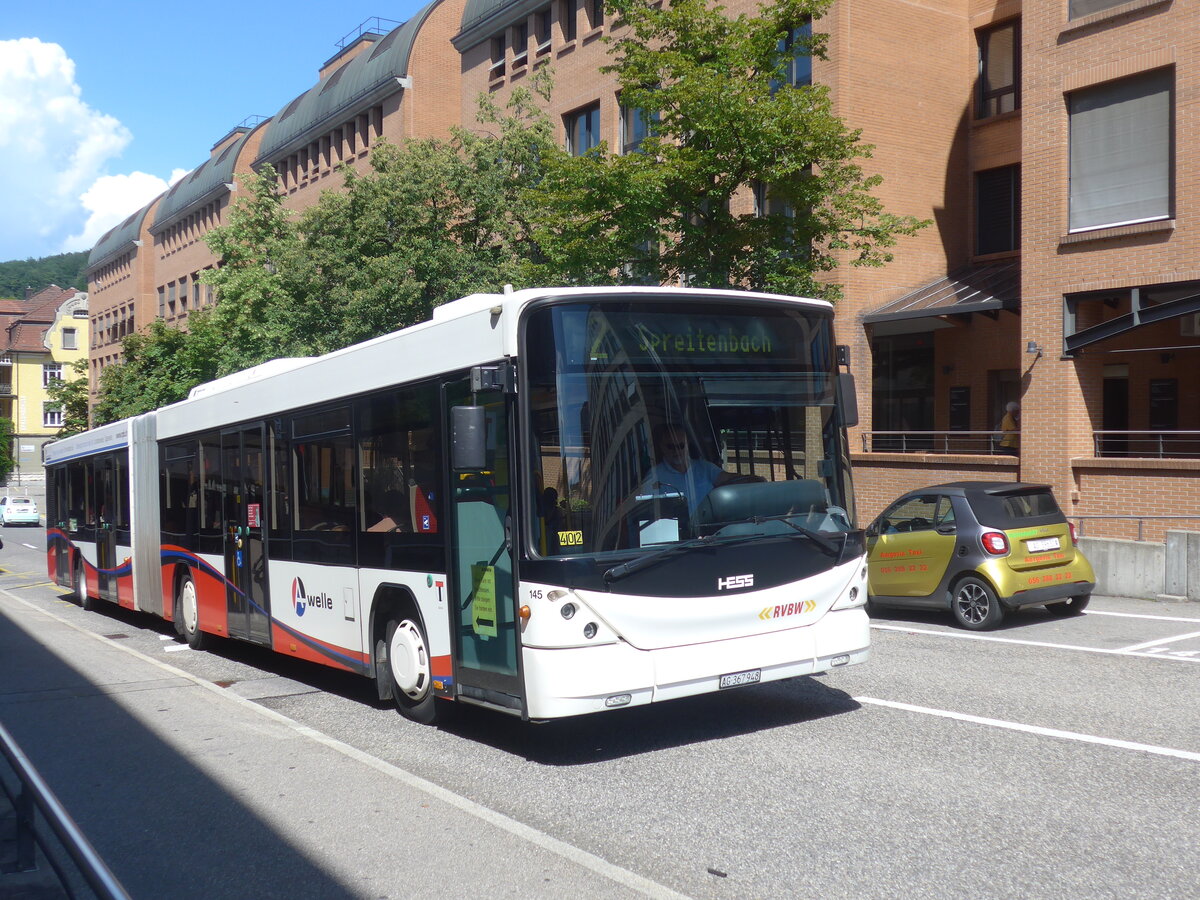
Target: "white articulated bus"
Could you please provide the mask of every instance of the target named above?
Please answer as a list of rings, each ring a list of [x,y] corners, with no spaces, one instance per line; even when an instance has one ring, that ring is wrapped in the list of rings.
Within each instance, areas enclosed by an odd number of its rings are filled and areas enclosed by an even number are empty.
[[[195,649],[221,635],[364,675],[410,719],[430,723],[450,700],[466,701],[538,720],[602,711],[819,672],[868,659],[864,542],[855,522],[846,428],[856,417],[844,350],[834,344],[831,306],[820,301],[735,291],[611,287],[543,289],[470,296],[437,308],[431,321],[315,359],[279,359],[199,387],[184,402],[47,445],[49,568],[53,581],[73,589],[86,608],[103,600],[163,616]]]

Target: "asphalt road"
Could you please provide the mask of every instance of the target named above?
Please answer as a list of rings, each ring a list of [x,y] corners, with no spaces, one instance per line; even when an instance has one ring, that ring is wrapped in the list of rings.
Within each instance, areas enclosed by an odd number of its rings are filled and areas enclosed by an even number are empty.
[[[543,725],[530,725],[484,710],[464,708],[444,727],[417,727],[374,701],[369,682],[231,642],[199,654],[174,641],[167,623],[115,608],[85,613],[45,580],[42,529],[5,529],[0,588],[55,617],[211,683],[358,751],[631,874],[635,893],[673,892],[699,898],[1043,897],[1195,898],[1200,886],[1200,605],[1097,597],[1082,617],[1061,620],[1038,609],[1014,614],[1000,630],[980,635],[961,631],[942,615],[893,612],[873,623],[874,658],[865,665],[817,677]],[[504,885],[503,861],[479,859],[469,836],[457,836],[462,867],[491,865]],[[137,865],[136,852],[91,832],[96,848],[122,847],[110,864],[119,875]],[[369,896],[344,885],[322,896]],[[220,823],[195,820],[195,840]],[[213,888],[209,897],[256,896]],[[299,787],[312,793],[329,789],[319,781]]]

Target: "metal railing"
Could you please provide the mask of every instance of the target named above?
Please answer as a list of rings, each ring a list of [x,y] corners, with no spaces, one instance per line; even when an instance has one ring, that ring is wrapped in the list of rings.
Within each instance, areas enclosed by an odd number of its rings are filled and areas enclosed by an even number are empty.
[[[1188,521],[1200,523],[1200,515],[1164,515],[1142,514],[1118,515],[1113,514],[1083,515],[1068,514],[1066,518],[1078,524],[1077,533],[1079,537],[1086,537],[1084,521],[1095,520],[1119,520],[1130,521],[1137,520],[1137,541],[1142,541],[1144,532],[1143,525],[1144,521]]]
[[[863,452],[924,453],[982,455],[1006,452],[999,444],[999,437],[995,431],[911,431],[865,431],[861,433]],[[1101,430],[1093,432],[1093,455],[1098,458],[1200,459],[1200,430],[1166,431]]]
[[[1162,431],[1102,430],[1093,432],[1094,453],[1096,457],[1168,458],[1187,459],[1200,458],[1200,431]]]
[[[58,865],[38,834],[35,809],[41,813],[97,897],[107,900],[131,900],[131,898],[6,729],[0,723],[0,752],[8,761],[17,777],[18,784],[15,796],[0,782],[0,790],[9,795],[15,809],[17,857],[13,871],[28,872],[36,869],[36,846],[41,846],[65,891],[72,896],[70,880]]]
[[[995,431],[956,431],[863,431],[862,436],[863,452],[937,453],[985,455],[1004,452],[999,446],[999,441]]]

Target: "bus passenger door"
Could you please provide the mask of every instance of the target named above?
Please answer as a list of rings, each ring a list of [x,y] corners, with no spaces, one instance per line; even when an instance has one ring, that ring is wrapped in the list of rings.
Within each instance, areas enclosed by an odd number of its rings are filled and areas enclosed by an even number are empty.
[[[267,587],[267,562],[264,550],[264,514],[262,506],[264,493],[263,425],[254,425],[223,432],[221,436],[222,477],[225,483],[224,536],[224,552],[229,636],[242,638],[265,645],[270,645],[269,598]]]
[[[117,567],[116,540],[117,506],[114,460],[110,455],[96,459],[94,472],[96,495],[96,529],[98,592],[100,598],[114,601],[118,599],[118,576],[114,573]]]
[[[524,711],[522,682],[518,666],[518,636],[510,539],[514,525],[511,500],[508,420],[505,394],[492,390],[471,394],[467,380],[447,386],[447,418],[451,407],[476,405],[484,407],[487,454],[485,469],[469,472],[450,471],[449,524],[449,596],[456,678],[460,696],[488,701],[520,713]]]
[[[48,521],[48,526],[56,528],[62,533],[52,541],[54,559],[54,577],[57,584],[69,584],[71,577],[69,548],[70,544],[70,511],[68,503],[68,469],[66,465],[56,467],[52,474],[54,505],[54,522]]]

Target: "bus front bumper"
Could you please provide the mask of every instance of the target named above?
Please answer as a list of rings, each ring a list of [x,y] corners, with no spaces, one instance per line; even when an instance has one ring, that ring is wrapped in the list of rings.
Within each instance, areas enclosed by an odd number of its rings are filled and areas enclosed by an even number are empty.
[[[824,672],[837,667],[865,662],[869,656],[869,620],[863,608],[831,611],[810,626],[708,643],[641,651],[624,642],[588,647],[557,649],[523,648],[524,677],[530,719],[548,719],[640,705],[721,690],[721,676],[758,671],[760,677],[747,683],[765,682]]]

